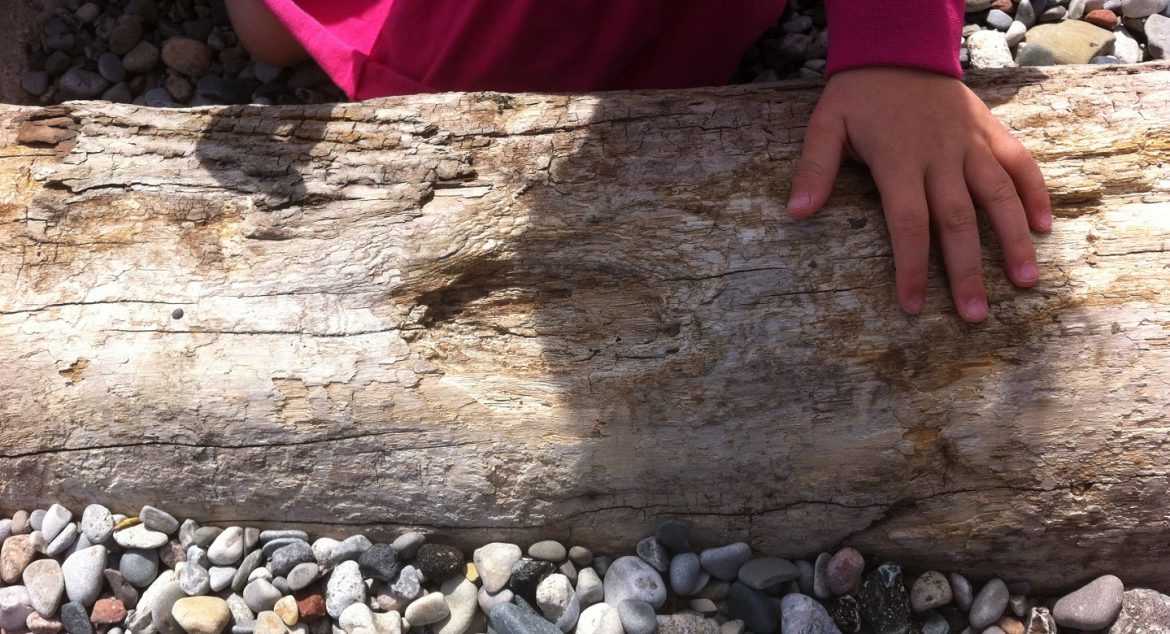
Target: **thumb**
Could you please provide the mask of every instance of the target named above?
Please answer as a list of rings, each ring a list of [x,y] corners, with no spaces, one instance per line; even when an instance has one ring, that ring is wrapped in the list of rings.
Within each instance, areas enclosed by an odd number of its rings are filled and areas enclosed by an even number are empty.
[[[824,205],[831,192],[840,167],[847,138],[843,119],[829,115],[819,115],[815,110],[806,130],[800,159],[793,180],[787,204],[787,212],[792,218],[802,219],[812,215]]]

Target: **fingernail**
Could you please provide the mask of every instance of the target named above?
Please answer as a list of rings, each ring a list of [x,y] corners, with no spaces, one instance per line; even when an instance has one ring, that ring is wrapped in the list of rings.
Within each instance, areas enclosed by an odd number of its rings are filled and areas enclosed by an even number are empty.
[[[988,315],[988,307],[985,300],[977,298],[969,300],[966,304],[966,320],[973,322],[980,322],[986,319]]]
[[[1043,230],[1048,230],[1051,228],[1053,221],[1053,216],[1050,209],[1045,209],[1039,213],[1037,220],[1038,226]]]
[[[924,301],[922,296],[915,295],[906,299],[904,306],[905,310],[908,314],[915,315],[920,314],[923,308]]]
[[[1035,262],[1028,261],[1020,266],[1017,271],[1017,276],[1018,280],[1024,283],[1035,283],[1039,278],[1038,268]]]
[[[789,212],[801,210],[809,206],[811,202],[811,198],[809,194],[805,192],[795,192],[791,194],[787,204],[787,209]]]

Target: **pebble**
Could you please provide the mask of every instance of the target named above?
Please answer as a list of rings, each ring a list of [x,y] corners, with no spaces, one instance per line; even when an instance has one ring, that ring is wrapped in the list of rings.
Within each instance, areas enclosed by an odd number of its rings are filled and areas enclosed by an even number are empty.
[[[322,537],[312,542],[312,548],[316,562],[322,571],[327,571],[331,569],[333,565],[330,560],[330,556],[333,550],[340,542],[334,539]]]
[[[206,73],[213,60],[213,52],[206,43],[188,37],[176,36],[168,39],[162,44],[161,59],[166,66],[177,72],[192,78],[198,77]]]
[[[426,537],[423,533],[416,531],[409,531],[394,539],[391,545],[399,554],[404,560],[413,560],[419,550],[426,542]]]
[[[85,606],[78,602],[70,602],[65,604],[61,607],[59,617],[66,632],[70,634],[93,634],[94,630]]]
[[[565,547],[559,542],[555,540],[543,540],[535,543],[530,546],[527,552],[528,556],[534,559],[549,561],[554,563],[558,563],[566,559],[567,553]]]
[[[287,634],[288,630],[282,619],[273,611],[270,610],[259,613],[256,618],[253,628],[253,634]],[[360,634],[356,632],[353,634]]]
[[[358,562],[351,560],[346,560],[336,565],[329,578],[326,589],[326,610],[331,617],[338,618],[345,608],[354,603],[364,602],[366,598],[366,588]]]
[[[720,626],[719,630],[720,634],[744,634],[745,630],[745,625],[742,620],[734,619],[733,620],[727,621]]]
[[[356,560],[360,557],[362,553],[371,548],[373,544],[368,538],[363,535],[355,535],[349,537],[335,545],[330,554],[330,563],[336,565],[344,561],[351,560]]]
[[[1007,31],[1013,21],[1013,17],[1004,11],[997,9],[991,9],[985,19],[985,23],[989,26],[1000,31]]]
[[[290,627],[296,625],[299,620],[299,613],[296,601],[294,597],[290,595],[284,596],[277,601],[273,607],[273,611],[280,617],[284,624]]]
[[[347,633],[353,634],[363,630],[368,631],[375,628],[372,611],[365,604],[355,603],[344,610],[338,620],[338,626]]]
[[[1028,31],[1024,41],[1030,45],[1041,45],[1052,51],[1056,64],[1087,64],[1094,57],[1102,54],[1111,47],[1115,39],[1113,33],[1082,21],[1063,21],[1057,24],[1045,24],[1037,26]]]
[[[478,589],[474,582],[463,577],[450,577],[439,587],[449,611],[448,616],[436,623],[432,628],[436,634],[463,634],[468,631],[477,612],[478,604]],[[573,625],[577,623],[577,618],[574,614]]]
[[[494,607],[488,615],[492,630],[498,634],[563,634],[556,626],[542,617],[533,610],[511,603],[504,603]]]
[[[737,542],[725,546],[703,550],[700,554],[700,561],[703,568],[713,576],[724,581],[732,581],[736,579],[740,567],[752,558],[751,548],[746,542]]]
[[[788,594],[781,599],[781,632],[788,633],[827,634],[840,633],[834,621],[825,608],[813,598],[802,594]]]
[[[21,86],[24,91],[35,96],[43,95],[48,90],[49,84],[49,78],[48,73],[41,71],[29,71],[23,74],[21,81]],[[0,543],[9,536],[0,534]],[[3,520],[7,523],[11,520]]]
[[[90,619],[94,624],[107,626],[121,623],[126,616],[127,610],[124,604],[118,599],[114,597],[106,597],[96,601],[93,608],[90,613]]]
[[[62,572],[64,579],[66,593],[70,601],[89,606],[93,605],[100,593],[104,579],[103,571],[107,562],[108,551],[104,546],[98,545],[78,551],[69,556],[62,565]]]
[[[258,532],[257,537],[260,544],[265,544],[276,539],[291,539],[303,541],[307,543],[309,539],[309,535],[305,531],[290,529],[281,529],[277,530],[264,530]]]
[[[404,601],[410,601],[416,598],[420,594],[423,580],[420,572],[412,565],[406,565],[400,572],[396,581],[389,586],[389,592],[393,596]]]
[[[561,574],[551,574],[542,580],[537,587],[535,595],[537,606],[545,617],[556,625],[564,632],[568,632],[575,626],[580,613],[580,606],[578,598],[569,579]]]
[[[273,552],[266,566],[274,576],[285,577],[299,564],[311,562],[315,562],[315,557],[310,545],[306,542],[298,539],[289,544],[279,548]]]
[[[583,610],[576,629],[576,634],[625,634],[620,618],[620,614],[616,608],[605,603],[598,603]]]
[[[295,592],[304,589],[313,583],[318,577],[320,573],[320,569],[316,561],[304,562],[297,565],[288,573],[287,580],[290,590]]]
[[[45,550],[45,554],[51,557],[55,557],[64,553],[75,543],[79,534],[76,523],[71,522],[62,528],[47,546]]]
[[[875,634],[892,634],[904,632],[910,627],[910,606],[901,568],[896,565],[887,563],[880,566],[866,576],[858,596],[858,602],[863,616],[872,626]]]
[[[442,592],[431,592],[415,600],[408,605],[403,616],[413,627],[435,623],[447,617],[450,612]]]
[[[1059,627],[1084,630],[1097,630],[1105,628],[1116,619],[1122,607],[1124,587],[1120,579],[1112,575],[1106,575],[1096,579],[1079,589],[1060,598],[1052,608],[1052,615]]]
[[[986,583],[972,601],[968,617],[971,626],[976,629],[985,628],[993,624],[1003,615],[1009,601],[1009,591],[1006,585],[1001,579],[995,578]]]
[[[113,532],[114,541],[121,547],[129,549],[156,549],[166,545],[169,539],[167,534],[149,529],[144,524],[136,524]]]
[[[983,30],[969,36],[966,43],[972,67],[981,69],[1015,67],[1016,63],[1013,59],[1005,34],[998,31]]]
[[[1026,34],[1027,28],[1023,23],[1017,21],[1013,21],[1005,33],[1005,39],[1009,47],[1013,48],[1017,46],[1023,41]]]
[[[799,578],[799,569],[792,563],[786,559],[775,557],[753,558],[741,566],[738,572],[738,581],[758,590],[764,590]]]
[[[636,554],[644,561],[660,572],[666,572],[669,568],[671,559],[670,554],[666,548],[652,536],[643,539],[637,543],[635,550]]]
[[[653,634],[657,628],[657,619],[654,607],[644,601],[628,599],[615,604],[621,623],[626,634]]]
[[[1149,589],[1135,589],[1124,592],[1122,603],[1122,608],[1116,620],[1110,628],[1107,634],[1129,634],[1142,632],[1150,634],[1163,634],[1170,629],[1170,597]],[[1160,633],[1158,627],[1166,628]]]
[[[57,634],[63,630],[63,625],[59,619],[47,619],[34,612],[27,617],[26,624],[28,629],[31,634]]]
[[[669,566],[669,576],[672,590],[679,596],[690,596],[698,590],[698,583],[702,569],[698,555],[688,552],[675,555],[672,559]]]
[[[970,609],[973,599],[973,588],[967,579],[961,574],[952,572],[947,576],[950,583],[952,595],[955,605],[961,610],[965,612]]]
[[[594,569],[586,567],[579,572],[576,584],[576,590],[579,600],[583,606],[587,606],[604,601],[604,586],[601,578]]]
[[[1103,29],[1111,31],[1115,30],[1120,24],[1119,17],[1114,12],[1102,9],[1091,11],[1084,16],[1083,20],[1088,23]]]
[[[771,602],[765,594],[742,583],[736,582],[731,585],[727,600],[727,611],[730,616],[743,621],[748,630],[759,633],[776,631],[779,624],[778,607]]]
[[[373,616],[375,631],[378,634],[401,634],[408,625],[403,620],[399,612],[395,611],[384,613],[374,613]],[[480,619],[485,622],[484,626],[476,629],[477,632],[486,629],[486,616]],[[430,630],[434,631],[434,626]]]
[[[209,577],[209,587],[212,592],[219,592],[230,587],[237,571],[235,568],[229,567],[212,566],[207,570]]]
[[[81,526],[81,531],[92,544],[103,544],[110,538],[113,532],[114,522],[109,510],[105,506],[98,504],[92,504],[87,506],[82,515]]]
[[[818,555],[815,561],[813,573],[813,594],[816,598],[824,600],[834,596],[828,583],[827,568],[828,564],[832,557],[829,553],[823,552]]]
[[[509,588],[530,603],[535,603],[535,592],[540,582],[554,571],[555,567],[550,562],[527,559],[521,559],[513,567],[509,580]]]
[[[483,612],[488,613],[498,604],[511,602],[515,595],[510,589],[505,588],[496,593],[488,593],[485,588],[481,587],[477,593],[477,601],[480,608]]]
[[[10,530],[12,535],[28,534],[32,529],[30,523],[30,514],[24,510],[17,510],[13,515],[11,519]]]
[[[23,582],[28,594],[29,602],[35,611],[46,619],[53,617],[60,606],[65,590],[64,578],[60,564],[55,559],[43,559],[34,561],[27,566],[23,572]]]
[[[860,552],[850,547],[846,547],[839,550],[828,562],[825,569],[826,580],[828,584],[829,591],[836,595],[855,593],[860,584],[865,565],[864,559]]]
[[[464,557],[462,551],[452,546],[442,544],[426,543],[417,550],[416,566],[427,580],[438,582],[444,581],[452,576],[460,573],[464,567]],[[397,553],[391,545],[390,550]]]
[[[661,522],[656,526],[655,535],[656,540],[675,554],[692,552],[692,548],[689,542],[689,527],[686,522],[675,518],[669,518]]]
[[[227,603],[222,599],[217,597],[202,596],[198,597],[187,597],[177,600],[172,607],[172,617],[187,634],[219,634],[230,623],[232,615]]]
[[[614,561],[604,576],[604,602],[617,606],[622,600],[633,599],[644,601],[657,609],[664,604],[667,594],[666,586],[659,572],[639,558],[631,556],[623,556]]]
[[[1121,6],[1123,16],[1129,18],[1138,18],[1147,17],[1164,11],[1167,7],[1167,0],[1122,0]]]
[[[58,79],[58,85],[62,100],[78,100],[91,99],[100,95],[109,85],[106,79],[97,73],[80,68],[71,68]]]
[[[913,583],[910,590],[910,602],[912,610],[917,613],[923,613],[949,604],[953,598],[951,585],[946,576],[936,571],[927,571],[917,578]]]
[[[207,550],[207,555],[213,565],[228,566],[238,563],[244,554],[244,532],[242,528],[234,526],[225,529],[214,538]]]
[[[57,536],[71,521],[73,516],[71,511],[59,504],[52,504],[47,510],[41,520],[41,525],[39,529],[47,542],[52,542]]]
[[[276,551],[288,545],[296,543],[308,543],[303,540],[293,537],[280,537],[267,541],[261,548],[262,558],[268,561]],[[245,551],[249,550],[245,545]]]
[[[152,530],[158,531],[168,535],[176,532],[179,527],[179,522],[170,514],[154,506],[146,505],[141,508],[139,513],[139,517],[143,525]],[[121,79],[111,79],[111,81],[121,81]]]
[[[244,599],[248,606],[252,611],[257,613],[270,610],[281,597],[282,593],[267,580],[263,579],[257,579],[248,583],[244,590],[243,595]]]
[[[1020,0],[1016,7],[1014,19],[1021,22],[1029,29],[1036,24],[1038,17],[1033,0]]]
[[[857,599],[850,595],[835,596],[828,604],[828,612],[841,631],[853,634],[858,632],[862,625],[862,615],[861,607]]]
[[[364,576],[380,581],[391,582],[398,576],[402,566],[399,556],[389,544],[375,544],[360,555],[358,561],[361,572]]]
[[[208,594],[211,590],[211,584],[210,575],[207,569],[197,563],[189,562],[184,562],[179,564],[176,570],[178,574],[180,586],[186,594],[194,596]]]
[[[1158,60],[1170,58],[1170,17],[1159,14],[1149,16],[1145,23],[1145,35],[1147,39],[1147,47],[1152,59]]]
[[[159,565],[159,558],[156,550],[128,549],[121,557],[119,561],[119,570],[126,581],[131,584],[140,588],[149,586],[158,575]]]
[[[483,581],[483,587],[490,593],[497,593],[506,586],[510,578],[512,567],[520,560],[522,553],[520,547],[514,544],[495,542],[476,549],[473,553],[473,561]]]
[[[25,586],[15,585],[16,586],[0,587],[0,629],[16,632],[24,629],[28,618],[34,611],[29,595]]]
[[[314,591],[309,593],[301,593],[297,598],[297,606],[301,621],[311,622],[322,618],[327,614],[325,598],[319,591]]]
[[[803,560],[798,560],[796,564],[800,574],[798,578],[798,586],[801,593],[811,596],[815,596],[814,591],[815,566],[810,562]]]
[[[125,579],[119,570],[107,569],[102,572],[106,582],[113,594],[129,608],[133,608],[137,605],[139,598],[138,591],[130,584]]]

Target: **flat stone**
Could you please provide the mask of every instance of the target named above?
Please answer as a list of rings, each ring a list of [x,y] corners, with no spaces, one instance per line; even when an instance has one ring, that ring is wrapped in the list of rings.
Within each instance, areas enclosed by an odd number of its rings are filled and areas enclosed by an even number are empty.
[[[366,588],[358,562],[351,560],[345,560],[336,565],[329,578],[326,589],[326,609],[329,615],[334,618],[339,618],[342,611],[351,604],[366,601]]]
[[[230,587],[238,569],[231,567],[214,566],[208,569],[210,588],[212,592],[219,592]]]
[[[180,525],[177,519],[170,514],[154,506],[146,505],[140,508],[139,517],[143,525],[150,529],[169,535],[177,531]]]
[[[120,546],[127,549],[157,549],[168,543],[169,539],[167,534],[152,530],[142,524],[137,524],[113,532],[114,541]]]
[[[107,584],[116,598],[122,601],[124,605],[131,609],[135,607],[139,600],[139,592],[127,581],[119,570],[107,569],[102,572]]]
[[[626,634],[653,634],[657,628],[657,622],[655,608],[644,601],[633,599],[627,599],[616,604],[622,626]]]
[[[122,623],[127,614],[127,609],[123,603],[115,597],[106,597],[96,601],[90,613],[90,619],[94,624],[102,626],[108,626]]]
[[[625,634],[620,619],[620,614],[615,607],[605,603],[598,603],[587,608],[582,612],[577,625],[576,634]]]
[[[16,632],[24,629],[29,616],[35,612],[30,600],[29,594],[25,586],[15,585],[16,586],[0,587],[0,629]]]
[[[70,602],[63,605],[60,610],[60,619],[67,634],[94,634],[94,630],[85,606],[78,602]]]
[[[431,624],[440,621],[448,616],[450,612],[442,592],[432,592],[415,600],[408,605],[403,616],[412,627]]]
[[[578,566],[588,566],[592,562],[593,554],[589,549],[582,546],[572,546],[568,552],[568,557],[571,562]]]
[[[604,601],[615,606],[627,599],[644,601],[656,609],[663,607],[667,594],[666,586],[659,572],[639,558],[631,556],[623,556],[614,561],[604,577]],[[737,572],[739,566],[735,566]]]
[[[798,578],[800,573],[798,568],[788,560],[777,557],[765,557],[751,559],[742,565],[738,572],[738,580],[743,583],[757,590],[764,590]]]
[[[277,601],[273,608],[273,610],[287,626],[295,626],[299,621],[299,612],[296,600],[292,595],[282,597]]]
[[[274,576],[285,577],[299,564],[310,562],[315,562],[315,557],[310,545],[306,541],[297,540],[274,551],[269,560],[267,566]]]
[[[966,42],[971,66],[980,69],[1015,67],[1016,63],[1012,56],[1006,34],[996,30],[983,30],[969,36]]]
[[[444,544],[426,543],[417,550],[415,566],[420,570],[425,578],[429,581],[441,583],[449,578],[462,572],[464,565],[464,557],[462,551],[452,546]],[[393,552],[393,547],[389,547]]]
[[[527,553],[530,558],[558,563],[564,560],[567,556],[567,552],[564,546],[560,542],[553,540],[543,540],[535,543],[530,546]]]
[[[961,610],[965,612],[970,610],[973,600],[973,590],[968,580],[962,575],[958,573],[950,573],[948,576],[955,605]]]
[[[522,552],[519,546],[508,543],[494,542],[480,547],[473,552],[473,561],[483,581],[483,587],[490,593],[497,593],[508,584],[512,568],[521,558]]]
[[[1008,603],[1010,593],[1005,583],[999,578],[988,581],[972,601],[968,617],[972,628],[977,629],[989,627],[1003,615]]]
[[[818,555],[814,565],[813,590],[815,597],[822,600],[830,598],[833,594],[828,583],[827,567],[833,556],[827,552],[823,552]]]
[[[907,631],[910,625],[910,610],[909,599],[903,580],[902,570],[899,566],[887,563],[880,566],[867,575],[863,583],[858,599],[864,619],[872,625],[875,634],[901,634]]]
[[[1052,610],[1052,615],[1059,627],[1092,631],[1102,629],[1108,626],[1116,619],[1122,608],[1124,587],[1120,579],[1112,575],[1106,575],[1096,579],[1077,590],[1062,597],[1057,601]]]
[[[126,581],[131,584],[140,588],[148,587],[158,575],[159,565],[159,558],[156,550],[130,549],[120,556],[119,570]]]
[[[27,566],[23,572],[23,583],[27,590],[29,602],[35,611],[46,619],[54,616],[60,606],[65,590],[64,578],[60,564],[56,560],[50,559],[35,560]]]
[[[308,543],[296,537],[279,537],[268,541],[262,545],[261,550],[264,559],[269,560],[277,550],[289,545],[299,543]]]
[[[176,601],[172,608],[172,617],[187,634],[218,634],[224,630],[231,621],[231,612],[226,602],[219,597],[201,596],[183,598]]]
[[[738,581],[731,585],[730,591],[727,599],[727,611],[729,616],[743,621],[749,631],[760,633],[769,632],[775,632],[779,625],[778,606],[774,605],[765,594]]]
[[[315,561],[301,563],[295,566],[286,576],[289,587],[294,593],[307,587],[316,581],[320,573],[320,569],[318,565]]]
[[[77,602],[85,606],[92,606],[99,596],[104,580],[103,570],[105,569],[108,553],[107,549],[103,546],[97,545],[78,551],[68,557],[62,565],[62,572],[64,579],[66,594],[71,602]]]
[[[1051,50],[1057,64],[1086,64],[1095,56],[1103,54],[1113,45],[1115,37],[1113,33],[1082,21],[1065,21],[1055,24],[1043,24],[1030,29],[1025,36],[1025,42],[1030,45],[1039,45]]]
[[[491,628],[496,634],[562,634],[560,630],[533,610],[511,603],[504,603],[494,607],[489,614],[489,620]]]
[[[449,612],[448,616],[435,623],[431,629],[436,634],[463,634],[468,631],[476,614],[478,606],[478,590],[475,583],[461,576],[448,578],[440,587],[440,591],[444,597]],[[575,616],[572,624],[576,623]]]
[[[42,520],[40,530],[47,542],[52,542],[57,536],[72,520],[73,515],[71,511],[59,504],[53,504],[47,510]]]
[[[948,604],[953,600],[951,585],[946,576],[936,571],[927,571],[915,580],[910,591],[910,604],[914,612],[923,613]]]
[[[207,550],[207,554],[212,564],[223,566],[235,565],[244,556],[244,530],[240,527],[234,526],[225,529],[214,538]]]
[[[574,627],[580,614],[580,604],[572,585],[568,578],[561,574],[551,574],[542,580],[536,590],[536,605],[544,616],[555,624],[563,632],[567,632]]]
[[[262,557],[262,553],[258,550],[254,550],[245,557],[241,562],[232,581],[232,588],[234,592],[241,593],[249,581],[254,571],[260,567]]]
[[[426,537],[423,533],[416,531],[409,531],[401,535],[391,542],[391,546],[398,552],[401,558],[409,561],[415,558],[419,550],[426,542]]]
[[[729,545],[704,550],[700,554],[700,561],[703,568],[716,578],[726,581],[732,581],[736,579],[740,567],[752,558],[751,548],[746,542],[737,542]]]
[[[373,544],[368,538],[363,535],[355,535],[349,537],[335,545],[330,554],[330,560],[331,564],[336,565],[343,561],[352,560],[357,560],[363,552],[371,548]]]
[[[259,532],[257,536],[260,544],[265,544],[275,539],[289,538],[307,542],[309,537],[305,531],[290,529],[282,529],[278,530],[264,530]]]
[[[1145,23],[1145,35],[1147,39],[1147,46],[1151,59],[1159,60],[1170,58],[1170,17],[1159,14],[1149,16]]]
[[[699,556],[693,553],[686,552],[673,556],[669,566],[669,577],[672,590],[679,596],[689,596],[693,594],[699,589],[697,585],[702,571]]]
[[[0,578],[7,584],[18,584],[25,568],[30,564],[37,554],[30,535],[24,534],[17,534],[6,539],[0,549]]]
[[[210,575],[207,569],[200,565],[192,562],[182,562],[176,569],[178,576],[180,585],[186,594],[194,596],[208,594],[211,590],[211,586]]]
[[[81,523],[81,531],[92,544],[103,544],[110,538],[113,532],[114,523],[110,511],[104,506],[97,504],[90,504],[83,512]]]
[[[839,630],[830,615],[820,603],[811,597],[800,594],[790,594],[783,597],[781,601],[781,632],[790,632],[839,634]]]

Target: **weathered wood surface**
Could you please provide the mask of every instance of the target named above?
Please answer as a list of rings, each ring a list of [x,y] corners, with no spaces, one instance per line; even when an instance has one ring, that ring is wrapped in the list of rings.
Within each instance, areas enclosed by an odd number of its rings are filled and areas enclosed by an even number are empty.
[[[882,557],[1062,587],[1107,568],[1131,582],[1170,590],[1168,489],[1170,421],[1170,65],[1130,69],[1024,70],[976,76],[970,82],[1038,157],[1056,203],[1057,226],[1038,248],[1045,279],[1034,291],[1015,290],[988,254],[992,318],[980,327],[958,321],[936,270],[925,316],[907,319],[893,303],[892,262],[874,188],[862,170],[846,170],[828,212],[801,225],[783,218],[782,201],[817,86],[753,87],[586,96],[447,94],[330,107],[161,110],[91,103],[49,109],[0,107],[0,509],[98,501],[130,513],[145,501],[211,522],[294,522],[331,533],[392,534],[402,526],[421,526],[457,541],[554,535],[605,550],[642,535],[661,516],[691,520],[700,544],[744,537],[772,552],[799,556],[846,543]]]

